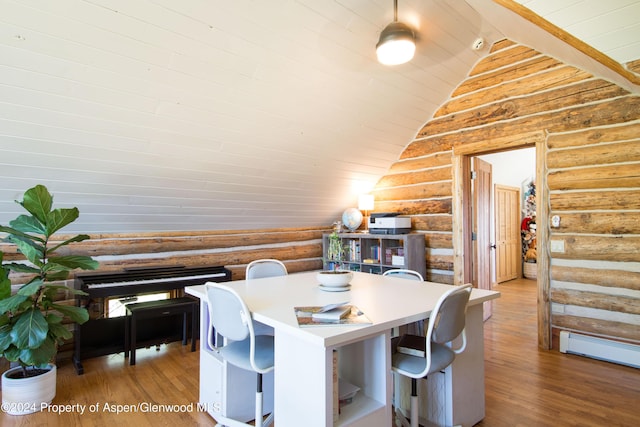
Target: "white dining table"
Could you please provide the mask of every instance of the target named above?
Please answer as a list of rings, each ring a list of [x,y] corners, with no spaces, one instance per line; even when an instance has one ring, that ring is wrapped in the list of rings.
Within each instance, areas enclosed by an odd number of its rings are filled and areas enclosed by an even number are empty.
[[[227,282],[244,300],[256,321],[272,327],[275,338],[275,366],[272,377],[265,380],[265,412],[274,410],[275,425],[279,427],[300,426],[390,426],[392,421],[392,400],[394,396],[394,382],[391,369],[391,332],[394,328],[428,318],[438,299],[451,285],[409,280],[395,277],[355,272],[348,288],[337,292],[327,292],[320,287],[314,271],[283,276]],[[467,311],[467,347],[436,382],[425,417],[446,425],[472,426],[484,418],[484,360],[482,307],[484,302],[499,297],[499,292],[473,289]],[[255,390],[255,375],[238,369],[224,362],[214,350],[209,348],[206,337],[210,332],[204,284],[185,288],[186,293],[200,298],[200,405],[214,417],[220,414],[249,420],[253,418],[253,394]],[[355,305],[370,320],[370,324],[300,327],[293,307],[319,306],[345,302]],[[334,387],[335,374],[360,389],[351,403],[338,407]],[[396,389],[395,404],[402,405],[402,393]],[[405,387],[396,379],[395,388]]]

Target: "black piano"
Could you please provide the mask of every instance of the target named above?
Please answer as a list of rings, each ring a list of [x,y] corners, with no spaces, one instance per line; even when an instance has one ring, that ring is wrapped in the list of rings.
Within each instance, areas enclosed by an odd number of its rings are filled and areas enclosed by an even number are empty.
[[[110,301],[124,304],[137,301],[147,294],[169,293],[169,298],[176,298],[184,296],[184,287],[203,284],[210,281],[222,282],[231,280],[231,271],[223,267],[192,267],[176,266],[174,267],[151,267],[126,269],[119,272],[86,273],[76,274],[74,287],[89,294],[78,297],[78,303],[89,310],[90,319],[82,325],[76,325],[75,334],[75,347],[73,361],[77,373],[81,375],[84,371],[82,364],[83,359],[125,351],[125,318],[123,314],[115,314],[109,313]],[[171,316],[161,319],[150,319],[138,326],[138,343],[142,346],[150,346],[180,340],[182,335],[182,319],[178,316]]]

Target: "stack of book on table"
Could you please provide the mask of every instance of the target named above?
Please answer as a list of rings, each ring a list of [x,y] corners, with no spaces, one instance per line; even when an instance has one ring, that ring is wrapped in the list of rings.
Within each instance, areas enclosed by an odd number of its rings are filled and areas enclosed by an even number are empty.
[[[318,326],[362,325],[371,323],[367,316],[354,305],[345,302],[343,303],[331,304],[324,306],[306,306],[294,307],[294,308],[299,327]]]

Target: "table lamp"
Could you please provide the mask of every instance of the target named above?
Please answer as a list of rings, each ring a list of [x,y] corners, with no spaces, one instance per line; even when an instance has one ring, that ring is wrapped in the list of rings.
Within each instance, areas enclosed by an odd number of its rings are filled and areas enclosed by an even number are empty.
[[[365,228],[364,232],[369,232],[369,211],[374,210],[374,196],[370,194],[363,194],[359,196],[359,209],[364,211]]]

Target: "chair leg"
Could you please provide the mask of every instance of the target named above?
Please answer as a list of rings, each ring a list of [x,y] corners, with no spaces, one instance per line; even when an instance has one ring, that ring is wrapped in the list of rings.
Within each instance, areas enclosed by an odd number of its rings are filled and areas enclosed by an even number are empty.
[[[405,415],[405,411],[400,408],[396,408],[396,425],[400,427],[419,427],[419,402],[417,392],[417,379],[411,377],[411,394],[409,404],[409,416]]]
[[[219,414],[213,415],[217,423],[214,427],[269,427],[273,422],[273,412],[265,419],[263,419],[263,386],[262,388],[263,381],[262,374],[258,373],[257,378],[255,404],[255,418],[253,424],[250,424],[225,417]]]
[[[273,422],[274,414],[272,411],[266,419],[263,419],[263,392],[262,381],[263,379],[262,374],[258,374],[257,381],[256,401],[255,406],[255,418],[254,425],[257,427],[269,427]]]
[[[411,380],[411,385],[410,410],[410,415],[411,427],[419,427],[419,404],[417,392],[417,379],[413,378]]]
[[[255,427],[263,427],[263,405],[262,382],[262,374],[258,373],[257,376],[256,402],[255,405]]]

